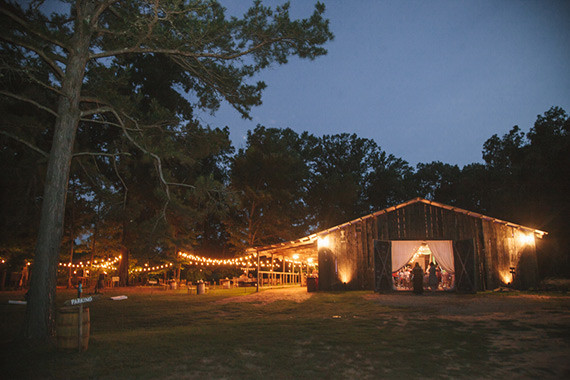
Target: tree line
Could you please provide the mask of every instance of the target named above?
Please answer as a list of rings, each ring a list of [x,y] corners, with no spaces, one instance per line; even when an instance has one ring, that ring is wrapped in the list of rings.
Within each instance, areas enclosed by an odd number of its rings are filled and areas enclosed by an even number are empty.
[[[541,247],[539,262],[542,276],[570,274],[568,257],[570,201],[567,196],[570,191],[570,119],[561,107],[553,107],[537,117],[533,127],[526,133],[516,126],[502,136],[496,134],[487,139],[482,148],[483,163],[474,163],[461,167],[441,162],[419,163],[414,167],[404,160],[382,150],[375,141],[350,134],[315,136],[305,132],[299,134],[290,129],[267,128],[260,126],[248,132],[246,146],[231,157],[228,170],[229,176],[227,188],[233,200],[229,206],[229,216],[222,220],[230,246],[238,248],[263,245],[294,239],[418,197],[436,201],[547,231],[549,235]]]
[[[69,258],[73,249],[88,258],[117,255],[134,259],[130,264],[175,259],[179,249],[209,256],[226,257],[242,254],[246,248],[292,240],[414,198],[421,197],[548,231],[548,251],[542,255],[541,268],[543,275],[562,275],[567,270],[566,239],[570,203],[566,196],[570,190],[570,139],[568,135],[570,120],[564,109],[553,107],[538,118],[526,134],[516,125],[504,136],[493,135],[482,146],[483,163],[473,163],[462,167],[440,162],[420,163],[415,166],[383,150],[375,141],[347,133],[319,136],[286,128],[268,128],[260,125],[248,132],[245,147],[235,151],[229,138],[229,129],[207,128],[196,125],[177,126],[175,134],[157,137],[154,144],[160,145],[162,173],[168,181],[187,184],[173,188],[166,194],[152,158],[135,150],[115,161],[99,156],[78,157],[73,164],[66,209],[65,230],[60,258]],[[1,230],[4,252],[11,254],[13,264],[21,266],[24,260],[32,260],[42,188],[41,166],[45,164],[26,146],[5,138],[2,164],[3,214]],[[79,140],[98,138],[89,131],[80,131]],[[127,282],[128,260],[123,260],[123,281]]]

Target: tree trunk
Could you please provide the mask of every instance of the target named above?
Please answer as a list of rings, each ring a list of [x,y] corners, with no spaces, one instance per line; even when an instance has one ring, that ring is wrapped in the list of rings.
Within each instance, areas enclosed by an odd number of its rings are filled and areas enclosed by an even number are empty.
[[[98,219],[95,220],[94,226],[92,238],[93,238],[92,242],[91,253],[89,271],[89,277],[91,277],[93,270],[93,264],[95,256],[96,246],[96,241],[98,229]],[[97,279],[94,280],[97,281]]]
[[[88,60],[90,35],[85,34],[80,20],[77,24],[76,33],[71,41],[73,47],[70,51],[64,77],[62,81],[62,93],[58,102],[58,116],[55,123],[54,134],[47,169],[38,236],[36,244],[33,270],[26,313],[24,334],[27,339],[38,341],[45,341],[51,339],[55,336],[55,302],[57,270],[63,227],[66,198],[72,154],[76,132],[80,116],[80,110],[79,106],[82,83],[84,77],[86,64]]]
[[[123,220],[123,226],[121,248],[121,259],[119,265],[119,286],[128,286],[129,284],[128,269],[129,271],[129,249],[128,228],[129,222],[127,217],[125,216]]]
[[[76,195],[72,194],[71,205],[71,213],[70,234],[70,258],[69,262],[71,265],[73,261],[74,247],[74,210],[73,205],[74,207],[74,202],[73,197]],[[69,268],[68,277],[68,283],[67,287],[72,289],[72,267],[70,264]]]
[[[179,262],[178,249],[176,245],[174,248],[174,260],[176,264],[176,265],[174,268],[174,278],[177,285],[181,284],[180,283],[180,275],[181,265]]]
[[[119,286],[129,286],[129,279],[128,275],[129,263],[129,251],[128,249],[124,244],[121,248],[121,259],[119,265]]]
[[[3,269],[2,272],[0,284],[0,290],[3,291],[5,290],[5,286],[7,271],[7,269]]]

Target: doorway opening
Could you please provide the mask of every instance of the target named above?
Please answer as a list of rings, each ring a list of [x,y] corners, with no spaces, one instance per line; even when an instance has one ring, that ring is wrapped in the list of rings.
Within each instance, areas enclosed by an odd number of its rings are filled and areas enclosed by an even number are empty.
[[[435,290],[444,291],[454,289],[455,283],[455,272],[452,241],[392,241],[391,248],[393,289],[401,291],[413,290],[413,279],[412,270],[417,262],[421,268],[424,274],[423,282],[425,290]]]

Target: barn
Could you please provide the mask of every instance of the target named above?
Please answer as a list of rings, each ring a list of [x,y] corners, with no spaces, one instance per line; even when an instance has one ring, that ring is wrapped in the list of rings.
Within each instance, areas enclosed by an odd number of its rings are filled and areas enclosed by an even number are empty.
[[[439,289],[473,292],[509,285],[523,289],[536,286],[538,281],[537,246],[547,232],[421,198],[417,198],[406,202],[290,242],[254,248],[259,257],[295,260],[300,263],[300,275],[310,275],[310,263],[318,262],[318,286],[320,290],[374,290],[379,292],[406,289],[406,277],[411,265],[417,262],[425,269],[432,262],[437,266],[442,285]]]

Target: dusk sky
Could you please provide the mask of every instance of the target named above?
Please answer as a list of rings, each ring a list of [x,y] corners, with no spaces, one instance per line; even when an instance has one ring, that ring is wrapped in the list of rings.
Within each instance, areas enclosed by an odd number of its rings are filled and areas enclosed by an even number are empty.
[[[461,166],[480,161],[483,142],[494,134],[504,135],[514,125],[519,125],[526,133],[538,116],[554,105],[570,110],[570,1],[324,1],[335,39],[326,45],[329,54],[314,61],[294,59],[284,66],[275,66],[255,78],[266,82],[268,86],[263,95],[263,105],[252,110],[253,120],[243,120],[231,107],[224,105],[213,117],[204,114],[199,117],[213,127],[229,126],[233,143],[237,148],[244,147],[246,132],[259,124],[269,127],[291,128],[298,132],[306,131],[318,135],[347,132],[375,140],[384,150],[411,163],[441,161]],[[312,12],[315,1],[292,1],[291,14],[293,18],[308,17]],[[230,14],[242,15],[252,1],[222,1]],[[284,1],[263,1],[274,6]]]

